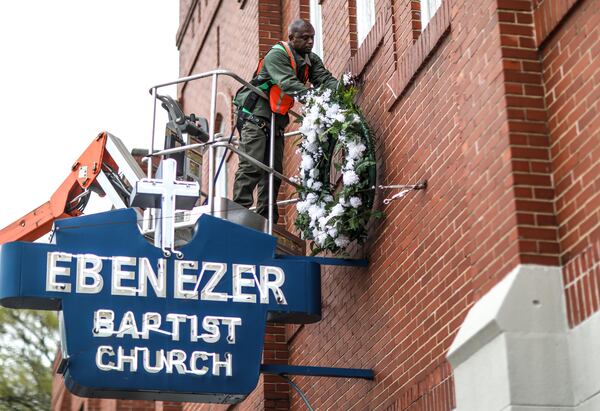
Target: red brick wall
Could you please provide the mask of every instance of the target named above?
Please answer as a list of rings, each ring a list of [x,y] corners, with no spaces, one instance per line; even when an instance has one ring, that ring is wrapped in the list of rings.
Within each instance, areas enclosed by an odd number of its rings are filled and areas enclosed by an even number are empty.
[[[540,37],[546,102],[551,148],[552,174],[556,192],[555,205],[561,261],[564,265],[564,277],[570,326],[576,325],[598,310],[600,287],[599,255],[600,227],[600,137],[598,133],[600,126],[599,106],[600,88],[600,1],[594,0],[560,2],[563,7],[550,7],[552,2],[545,0],[536,11],[538,21],[546,22],[541,35],[552,33],[547,37]]]
[[[325,63],[337,77],[348,67],[353,68],[363,84],[358,100],[375,133],[380,184],[407,184],[428,178],[429,188],[382,207],[387,217],[372,226],[372,235],[366,248],[352,250],[353,257],[368,256],[371,264],[366,269],[324,268],[322,278],[323,321],[302,327],[270,328],[263,360],[303,365],[367,368],[375,370],[375,381],[305,377],[292,377],[316,409],[420,410],[449,411],[454,407],[453,377],[444,356],[471,305],[520,263],[563,264],[569,323],[573,327],[598,310],[600,303],[600,186],[599,101],[600,0],[479,0],[443,0],[442,7],[423,31],[417,31],[418,3],[412,0],[375,0],[379,18],[369,38],[361,47],[356,46],[355,0],[323,0],[323,15]],[[236,1],[201,2],[201,18],[180,31],[181,75],[215,69],[218,50],[220,64],[249,79],[260,53],[279,37],[285,37],[287,24],[299,14],[307,16],[307,0],[247,0],[242,10]],[[187,404],[185,411],[236,409],[287,409],[305,409],[300,397],[276,377],[266,376],[246,401],[234,407]],[[207,80],[179,88],[187,110],[208,116]],[[222,81],[216,110],[231,120],[231,98],[238,86],[230,80]],[[298,163],[294,146],[286,145],[285,175],[295,175]],[[295,208],[288,207],[285,220],[291,230]],[[181,0],[182,8],[195,6],[194,0]],[[280,197],[290,198],[292,190],[285,188]],[[379,199],[394,193],[386,190]]]
[[[445,28],[432,26],[428,32],[439,35],[423,34],[425,42],[414,43],[410,2],[395,1],[393,19],[397,27],[387,27],[380,47],[373,47],[362,75],[364,84],[360,102],[376,134],[381,162],[380,172],[382,184],[414,183],[427,177],[432,185],[427,192],[414,194],[385,208],[386,218],[377,228],[369,246],[369,270],[334,269],[323,272],[323,321],[303,327],[290,344],[291,363],[345,367],[374,368],[376,381],[322,379],[305,377],[293,379],[304,391],[316,409],[430,409],[449,410],[453,405],[451,376],[443,357],[477,292],[482,293],[518,262],[518,249],[504,246],[515,236],[514,199],[510,184],[497,184],[511,177],[510,157],[500,155],[509,151],[501,60],[495,2],[483,2],[481,10],[460,1],[451,2],[447,10],[452,19],[452,31],[442,39]],[[393,97],[387,81],[401,75],[414,80]],[[324,0],[322,14],[333,14],[340,2]],[[332,44],[343,44],[347,39],[330,31],[324,37]],[[328,61],[326,48],[326,62],[339,75],[346,62]],[[302,409],[302,401],[293,393],[293,409]],[[378,1],[377,10],[382,14],[390,2]],[[396,67],[419,70],[415,73],[396,72]]]

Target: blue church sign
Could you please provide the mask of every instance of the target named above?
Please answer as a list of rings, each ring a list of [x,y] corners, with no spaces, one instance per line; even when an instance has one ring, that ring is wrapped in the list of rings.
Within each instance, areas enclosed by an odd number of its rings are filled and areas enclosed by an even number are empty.
[[[231,403],[239,402],[256,387],[260,371],[266,320],[302,323],[316,322],[320,319],[320,264],[309,259],[285,259],[275,257],[275,237],[205,214],[198,220],[197,235],[176,254],[166,258],[162,251],[145,240],[138,229],[135,212],[130,208],[105,213],[61,220],[56,223],[56,244],[13,242],[0,246],[0,302],[4,307],[60,310],[64,324],[65,382],[70,391],[79,396]]]

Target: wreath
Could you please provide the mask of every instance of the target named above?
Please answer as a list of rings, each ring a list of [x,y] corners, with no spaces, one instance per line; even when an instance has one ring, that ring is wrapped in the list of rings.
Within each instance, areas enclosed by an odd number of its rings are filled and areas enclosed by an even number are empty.
[[[303,239],[312,240],[311,249],[313,256],[325,250],[336,254],[344,253],[352,242],[364,243],[367,237],[367,224],[372,216],[380,217],[381,213],[372,211],[375,193],[376,165],[372,133],[362,113],[354,101],[357,90],[349,74],[344,74],[336,90],[321,88],[310,91],[305,98],[302,123],[299,129],[303,136],[299,141],[298,150],[301,155],[298,180],[301,186],[297,190],[300,201],[295,205],[298,212],[295,225]],[[342,153],[343,161],[333,165],[342,178],[331,183],[330,178],[331,163],[334,153]]]

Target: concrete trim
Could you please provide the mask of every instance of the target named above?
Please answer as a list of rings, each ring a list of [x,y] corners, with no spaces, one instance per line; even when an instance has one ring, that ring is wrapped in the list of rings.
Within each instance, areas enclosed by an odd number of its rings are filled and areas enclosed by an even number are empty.
[[[483,346],[503,332],[509,331],[516,332],[565,332],[567,328],[565,303],[564,302],[561,269],[557,267],[530,265],[520,265],[511,272],[491,290],[477,302],[469,312],[447,354],[448,359],[454,368],[465,361]],[[557,302],[556,296],[560,296]]]
[[[453,368],[455,384],[457,411],[600,411],[600,311],[573,329],[568,329],[561,268],[531,265],[521,265],[516,268],[475,304],[469,312],[446,356]]]

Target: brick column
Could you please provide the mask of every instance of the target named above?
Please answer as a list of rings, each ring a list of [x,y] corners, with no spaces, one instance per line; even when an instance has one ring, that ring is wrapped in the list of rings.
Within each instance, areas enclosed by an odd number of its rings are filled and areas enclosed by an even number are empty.
[[[511,1],[507,0],[498,0],[498,11],[504,74],[509,136],[512,158],[519,252],[521,262],[527,264],[559,265],[558,232],[553,202],[555,197],[551,174],[550,147],[542,75],[542,66],[535,39],[532,4],[530,0]]]
[[[259,42],[259,54],[262,58],[277,41],[283,40],[281,26],[282,9],[280,0],[259,0],[258,7],[258,20]]]
[[[289,353],[286,336],[286,326],[283,324],[278,324],[268,323],[266,329],[263,357],[263,363],[268,364],[288,364]],[[288,383],[278,376],[264,375],[264,411],[275,411],[288,410],[290,406],[289,392],[290,388]]]

